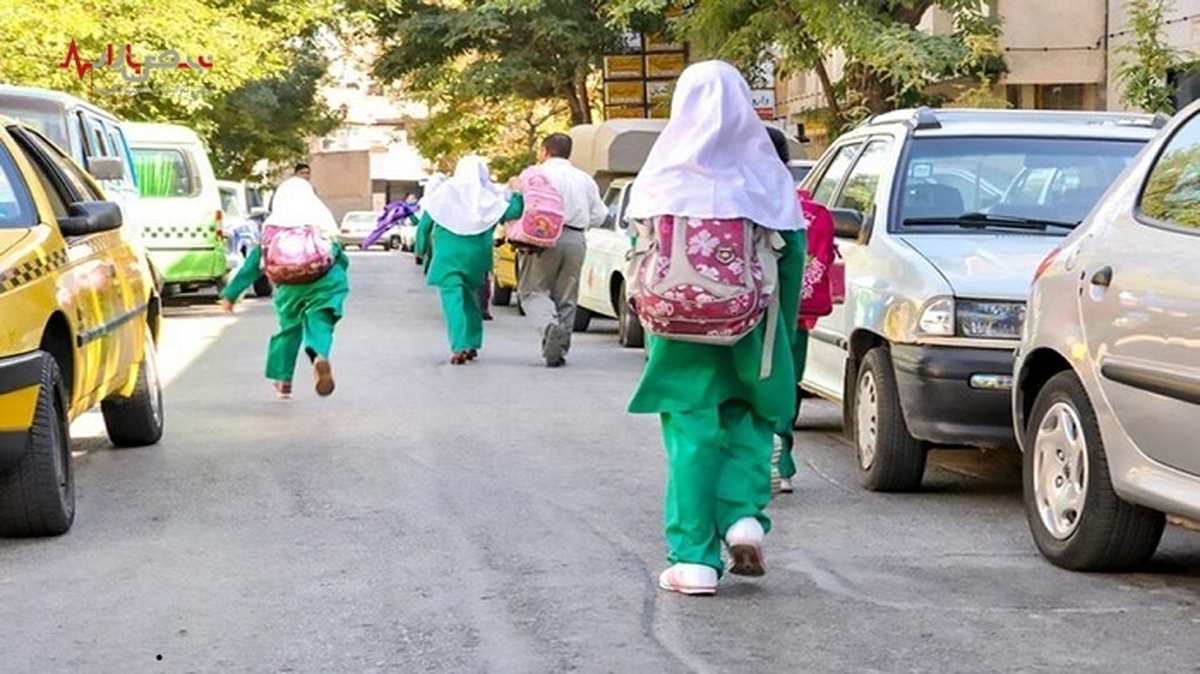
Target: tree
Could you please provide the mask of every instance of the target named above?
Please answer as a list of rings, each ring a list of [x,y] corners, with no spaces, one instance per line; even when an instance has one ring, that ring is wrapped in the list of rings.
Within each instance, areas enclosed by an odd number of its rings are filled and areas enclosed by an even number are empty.
[[[709,0],[692,4],[677,29],[698,51],[735,62],[747,70],[766,60],[779,61],[779,74],[813,70],[818,77],[835,132],[867,115],[902,106],[931,102],[926,90],[930,84],[952,78],[976,78],[982,73],[993,75],[1004,69],[997,39],[999,24],[984,14],[980,0]],[[670,0],[619,0],[611,6],[611,18],[621,26],[633,12],[661,12]],[[925,13],[935,6],[949,13],[957,28],[952,35],[932,35],[916,29]],[[829,56],[839,52],[847,59],[843,77],[836,81],[825,63]]]
[[[458,159],[468,154],[479,154],[488,158],[493,175],[504,178],[517,174],[520,170],[536,161],[536,152],[542,138],[552,132],[565,130],[566,104],[560,101],[529,101],[512,96],[490,101],[448,95],[440,100],[430,102],[430,117],[417,125],[412,136],[413,145],[442,172],[451,172]]]
[[[1166,15],[1173,5],[1173,0],[1130,0],[1124,4],[1129,17],[1129,30],[1132,36],[1132,41],[1115,48],[1121,58],[1116,71],[1117,78],[1122,86],[1121,100],[1127,106],[1148,112],[1172,114],[1175,110],[1175,87],[1167,80],[1168,72],[1184,67],[1186,52],[1171,47],[1164,39],[1162,28]]]
[[[0,26],[4,26],[6,57],[0,60],[0,81],[67,92],[82,97],[128,120],[179,123],[193,128],[212,145],[219,170],[240,171],[260,157],[254,154],[281,143],[293,148],[307,133],[327,127],[327,114],[318,98],[294,95],[320,78],[310,61],[296,62],[297,54],[312,44],[307,40],[334,20],[335,0],[159,0],[149,12],[145,4],[131,0],[84,1],[66,0],[0,0]],[[234,110],[246,111],[248,93],[281,92],[296,109],[296,117],[259,115],[259,124],[247,125],[232,137],[219,131]],[[212,67],[156,68],[149,66],[170,49],[183,61],[202,59]],[[299,85],[297,74],[307,78],[308,85]],[[126,80],[145,76],[141,84]]]
[[[384,82],[403,81],[411,93],[424,94],[443,92],[449,85],[463,99],[480,98],[495,102],[512,96],[528,101],[561,100],[567,107],[573,124],[589,123],[593,116],[588,81],[601,56],[616,44],[617,32],[600,16],[600,0],[464,0],[455,4],[433,0],[398,0],[386,3],[362,2],[362,10],[369,16],[382,51],[373,71]],[[453,80],[447,84],[447,71],[453,71]]]

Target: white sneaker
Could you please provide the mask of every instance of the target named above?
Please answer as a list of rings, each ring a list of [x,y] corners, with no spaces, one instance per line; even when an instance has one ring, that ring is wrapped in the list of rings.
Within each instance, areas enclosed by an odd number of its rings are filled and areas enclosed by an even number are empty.
[[[726,531],[725,538],[732,559],[729,568],[729,572],[736,575],[757,577],[765,575],[765,568],[762,547],[764,536],[763,528],[756,518],[749,517],[738,520]]]
[[[790,478],[783,478],[781,477],[779,481],[779,491],[782,493],[794,493],[794,487]]]
[[[663,571],[659,578],[659,585],[662,589],[687,595],[715,595],[718,580],[717,571],[709,566],[695,564],[677,563]]]

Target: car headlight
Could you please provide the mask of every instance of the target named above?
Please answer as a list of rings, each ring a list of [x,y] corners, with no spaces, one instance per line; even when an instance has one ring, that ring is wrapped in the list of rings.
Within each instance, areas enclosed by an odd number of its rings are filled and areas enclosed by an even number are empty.
[[[921,333],[928,335],[941,336],[954,336],[954,318],[955,304],[952,297],[937,297],[927,302],[918,319],[918,327]]]
[[[1020,339],[1025,318],[1026,308],[1024,302],[1000,301],[958,300],[956,315],[958,334],[966,337],[985,338],[1001,338]]]

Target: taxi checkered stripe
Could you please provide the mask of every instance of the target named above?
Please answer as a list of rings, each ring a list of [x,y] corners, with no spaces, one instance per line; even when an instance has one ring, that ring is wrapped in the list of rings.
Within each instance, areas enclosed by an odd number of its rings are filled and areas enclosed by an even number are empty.
[[[216,227],[212,225],[188,226],[172,226],[146,227],[143,231],[143,236],[151,238],[168,238],[185,237],[207,238],[216,232]]]
[[[7,292],[34,281],[66,265],[68,258],[66,250],[62,249],[53,252],[49,256],[26,261],[11,268],[0,272],[0,293]]]

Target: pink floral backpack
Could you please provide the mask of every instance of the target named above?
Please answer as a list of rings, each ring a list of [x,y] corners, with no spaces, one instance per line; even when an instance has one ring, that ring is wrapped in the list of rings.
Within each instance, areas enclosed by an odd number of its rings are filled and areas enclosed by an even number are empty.
[[[732,345],[751,332],[766,316],[769,344],[773,342],[777,308],[778,251],[784,243],[778,234],[744,219],[708,219],[668,216],[660,216],[638,224],[639,234],[632,261],[630,293],[638,317],[648,333],[670,339],[717,345]],[[771,347],[764,350],[763,377],[769,376]]]
[[[549,248],[556,244],[562,232],[564,224],[564,207],[562,198],[539,167],[533,166],[524,170],[520,176],[524,206],[521,218],[506,225],[506,237],[511,243],[538,248]]]
[[[825,206],[813,200],[807,191],[797,189],[797,194],[807,225],[806,235],[807,253],[799,312],[800,328],[811,329],[818,318],[829,315],[838,299],[836,289],[839,274],[844,280],[844,267],[836,261],[838,256],[835,240],[835,228],[832,216]]]
[[[262,269],[270,280],[277,285],[304,285],[321,278],[332,266],[334,262],[332,243],[316,226],[284,227],[268,225],[262,229]]]

